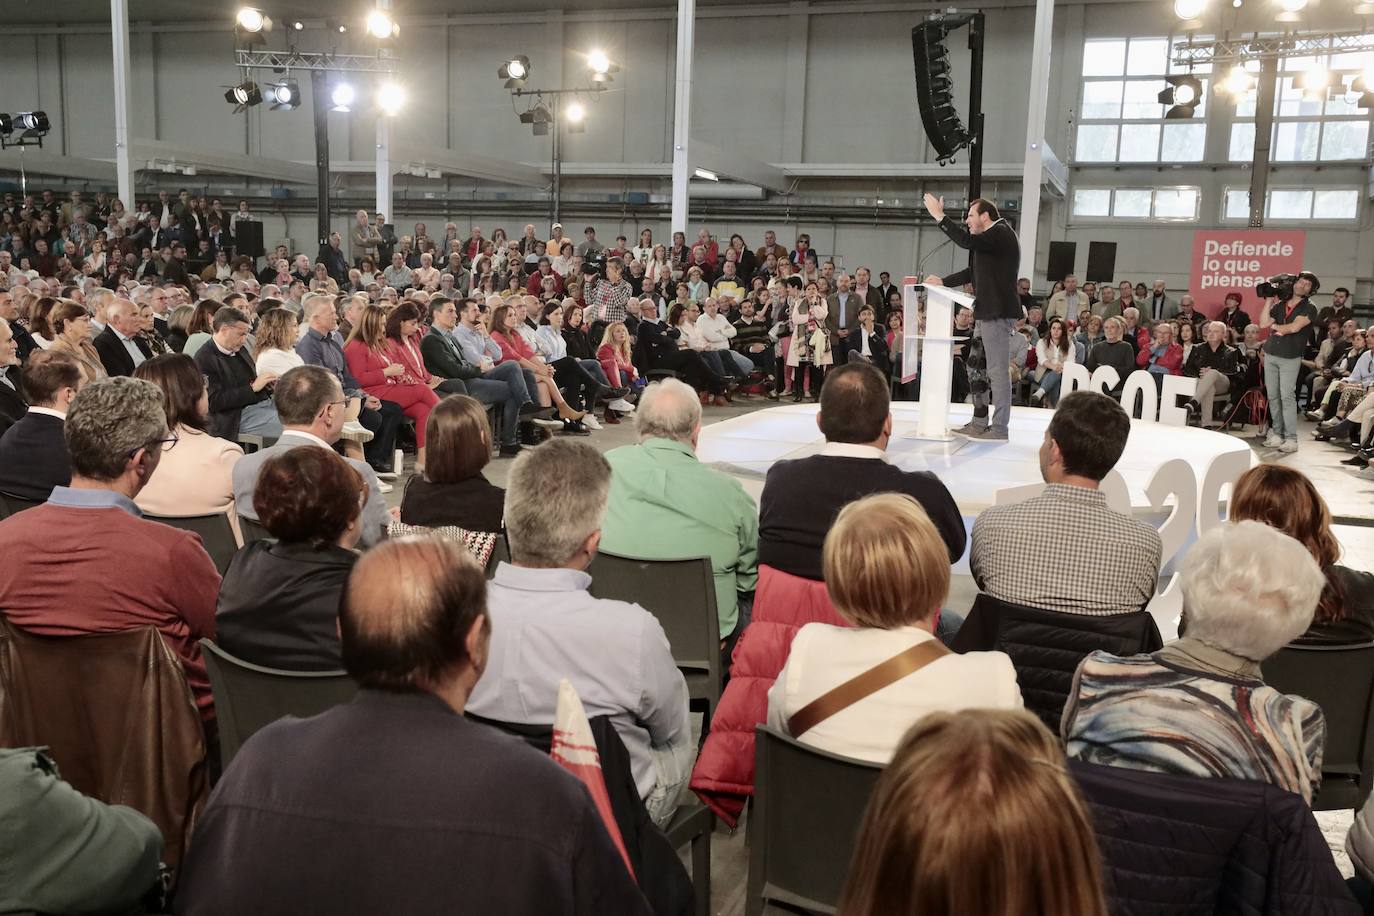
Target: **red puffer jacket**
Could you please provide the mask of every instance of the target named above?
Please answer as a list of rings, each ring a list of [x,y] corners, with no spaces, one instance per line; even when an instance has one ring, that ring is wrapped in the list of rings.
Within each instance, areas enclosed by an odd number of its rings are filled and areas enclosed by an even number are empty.
[[[849,627],[831,605],[824,582],[794,576],[760,564],[752,618],[734,650],[730,680],[711,721],[710,730],[693,770],[690,787],[725,823],[735,827],[747,800],[753,793],[755,726],[767,720],[767,694],[786,662],[794,636],[805,623],[817,622]]]

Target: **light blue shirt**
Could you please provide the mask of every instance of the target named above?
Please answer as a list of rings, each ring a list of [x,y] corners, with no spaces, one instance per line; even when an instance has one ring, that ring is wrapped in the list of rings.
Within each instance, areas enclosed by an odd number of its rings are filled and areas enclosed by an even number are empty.
[[[535,337],[543,343],[542,349],[547,349],[549,353],[545,361],[551,363],[568,356],[566,342],[562,337],[551,325],[542,325],[535,333]]]
[[[673,659],[666,636],[657,619],[639,605],[592,597],[588,590],[592,580],[586,572],[569,569],[533,569],[502,562],[487,588],[491,635],[488,663],[465,708],[477,716],[515,723],[548,725],[554,722],[560,680],[566,678],[578,693],[588,719],[607,714],[628,749],[637,789],[647,799],[656,782],[652,750],[691,741],[686,684]]]
[[[65,486],[55,486],[47,501],[52,504],[66,507],[94,509],[117,508],[136,518],[142,518],[143,514],[140,508],[129,498],[113,490],[102,489],[73,488]]]
[[[476,366],[480,366],[484,358],[489,359],[494,363],[500,361],[501,355],[499,346],[488,337],[484,337],[479,331],[469,328],[460,322],[450,333],[458,344],[466,360]]]
[[[1358,359],[1356,364],[1346,381],[1359,384],[1374,381],[1374,351],[1366,350]]]

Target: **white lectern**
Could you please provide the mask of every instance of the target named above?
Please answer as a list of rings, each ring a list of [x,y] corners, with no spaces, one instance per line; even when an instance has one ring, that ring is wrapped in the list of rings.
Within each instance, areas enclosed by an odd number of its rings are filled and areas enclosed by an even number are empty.
[[[952,335],[952,321],[956,305],[973,309],[973,299],[962,292],[940,286],[924,285],[918,277],[905,277],[903,291],[904,316],[903,329],[903,384],[916,377],[918,365],[917,352],[919,346],[920,360],[924,362],[919,393],[920,408],[915,438],[945,441],[952,438],[947,426],[952,380],[953,348],[956,340]],[[923,291],[926,295],[924,333],[920,324],[920,295]]]

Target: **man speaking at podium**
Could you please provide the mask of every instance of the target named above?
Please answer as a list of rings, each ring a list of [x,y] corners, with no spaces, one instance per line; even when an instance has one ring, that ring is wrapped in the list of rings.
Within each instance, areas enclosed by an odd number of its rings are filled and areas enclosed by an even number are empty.
[[[943,278],[931,274],[923,280],[926,285],[958,287],[972,281],[975,287],[974,338],[981,338],[986,360],[988,382],[970,384],[974,405],[973,420],[953,432],[975,439],[1007,441],[1011,402],[1011,388],[1009,374],[1010,340],[1017,319],[1024,315],[1016,286],[1020,257],[1018,236],[991,201],[980,198],[972,201],[962,226],[945,215],[943,200],[928,193],[924,197],[925,208],[953,243],[971,252],[969,267]],[[989,421],[989,393],[994,410]]]

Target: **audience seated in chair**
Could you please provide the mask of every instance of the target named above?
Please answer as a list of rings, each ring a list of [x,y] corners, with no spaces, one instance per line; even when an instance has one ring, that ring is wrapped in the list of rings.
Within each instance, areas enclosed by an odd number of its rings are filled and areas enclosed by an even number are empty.
[[[1233,485],[1228,516],[1231,521],[1251,520],[1272,526],[1303,544],[1323,571],[1326,581],[1310,627],[1296,641],[1307,644],[1367,642],[1374,639],[1374,575],[1338,564],[1341,549],[1332,529],[1329,509],[1314,485],[1301,471],[1285,465],[1261,464],[1242,474]]]
[[[455,527],[468,531],[497,532],[502,531],[505,491],[489,482],[481,471],[492,458],[491,432],[486,411],[476,399],[465,395],[451,395],[440,402],[430,413],[427,423],[428,454],[423,472],[408,479],[400,509],[400,520],[403,524],[430,528]]]
[[[222,306],[214,313],[212,338],[195,353],[194,360],[207,382],[210,416],[207,430],[213,435],[235,442],[240,434],[257,435],[270,439],[282,435],[282,423],[273,404],[271,387],[278,377],[273,373],[258,373],[246,343],[251,327],[248,315],[233,306]]]
[[[358,556],[354,548],[360,536],[368,490],[360,472],[330,450],[303,444],[270,457],[262,464],[253,496],[256,515],[274,539],[251,541],[236,554],[221,584],[217,611],[218,645],[234,656],[262,666],[286,670],[337,670],[342,667],[338,638],[338,607],[345,584]]]
[[[601,544],[610,553],[647,559],[677,559],[706,554],[712,559],[721,639],[726,640],[746,623],[757,579],[758,510],[737,479],[698,461],[695,451],[701,428],[702,407],[696,393],[686,383],[669,378],[650,385],[642,396],[635,419],[639,444],[612,449],[605,457],[613,472]]]
[[[1182,572],[1184,636],[1152,654],[1123,658],[1095,651],[1080,664],[1061,725],[1068,756],[1094,763],[1174,774],[1259,780],[1302,795],[1309,803],[1320,783],[1325,726],[1322,710],[1309,700],[1282,694],[1264,683],[1260,667],[1264,660],[1307,630],[1327,579],[1302,543],[1258,522],[1243,521],[1214,528],[1198,540],[1185,556]]]
[[[346,399],[336,376],[323,367],[307,365],[291,370],[276,383],[277,408],[285,428],[276,444],[243,457],[233,468],[233,489],[237,514],[260,521],[256,511],[254,496],[260,469],[268,459],[303,445],[330,449],[339,438],[346,416]],[[376,472],[363,461],[344,459],[363,477],[368,493],[363,511],[360,544],[365,547],[372,546],[383,538],[391,516],[384,498],[379,490]]]
[[[513,563],[500,563],[488,591],[493,636],[487,675],[473,692],[468,705],[473,714],[509,723],[552,724],[560,680],[567,679],[578,693],[589,718],[608,714],[629,751],[636,784],[653,820],[661,826],[671,818],[685,787],[694,754],[685,681],[677,668],[660,623],[639,605],[591,597],[586,569],[598,547],[611,477],[610,465],[591,446],[568,439],[557,439],[520,454],[512,467],[506,493],[506,529]]]
[[[139,334],[141,327],[137,305],[126,299],[116,299],[107,309],[108,323],[104,330],[94,338],[93,343],[107,374],[112,377],[132,375],[135,369],[153,355],[150,347]]]
[[[8,321],[0,317],[0,436],[27,413],[28,405],[21,390],[20,373],[21,360],[18,355],[18,345]]]
[[[165,452],[154,474],[135,500],[140,509],[150,514],[164,517],[206,515],[222,512],[228,514],[235,536],[239,536],[232,481],[233,467],[243,456],[243,447],[208,433],[209,401],[205,378],[192,358],[178,353],[169,353],[149,359],[134,370],[134,376],[155,384],[162,393],[168,426],[177,438],[176,447]]]
[[[928,715],[907,732],[880,778],[864,815],[839,911],[840,916],[970,916],[974,914],[1059,914],[1063,916],[1106,916],[1099,852],[1087,806],[1067,771],[1063,755],[1053,735],[1033,716],[1023,711],[971,710],[960,713],[941,712]]]
[[[814,622],[802,627],[793,640],[787,662],[768,694],[768,725],[829,753],[885,764],[909,727],[933,711],[978,708],[1021,708],[1022,702],[1011,660],[1002,652],[974,652],[955,656],[934,637],[935,620],[948,593],[950,572],[947,548],[927,514],[913,498],[904,494],[887,493],[868,496],[843,508],[824,542],[824,567],[827,591],[838,612],[853,625],[845,628]],[[872,685],[877,689],[846,702],[826,696],[832,691],[917,647],[925,647],[889,680]]]
[[[0,492],[31,500],[44,501],[55,486],[68,486],[71,480],[71,467],[64,435],[65,415],[84,381],[80,367],[69,354],[43,349],[31,355],[21,374],[21,385],[31,405],[23,416],[0,437]]]
[[[1130,421],[1122,407],[1106,395],[1078,390],[1064,397],[1051,418],[1040,449],[1040,468],[1047,485],[1042,494],[1016,504],[984,508],[973,525],[969,568],[979,588],[999,600],[1035,608],[1081,614],[1125,614],[1140,610],[1153,597],[1158,580],[1162,546],[1158,532],[1150,525],[1110,509],[1098,485],[1120,458],[1130,432]]]
[[[215,635],[214,604],[221,578],[197,535],[143,519],[134,499],[154,473],[166,447],[177,442],[167,428],[161,392],[150,382],[125,377],[101,380],[83,387],[71,404],[64,427],[72,468],[72,485],[55,487],[46,503],[0,521],[0,587],[0,607],[10,624],[39,635],[73,635],[122,631],[150,625],[156,627],[181,661],[204,721],[214,721],[213,697],[196,640]]]
[[[61,778],[57,765],[39,748],[0,749],[0,822],[6,826],[0,838],[0,859],[4,864],[5,882],[0,888],[0,911],[8,913],[129,913],[157,884],[164,840],[156,823],[129,807],[106,804],[82,794]]]
[[[254,734],[231,762],[200,822],[177,887],[174,911],[185,916],[263,912],[326,912],[339,916],[438,912],[519,916],[572,916],[585,913],[648,914],[648,907],[607,834],[591,798],[577,779],[525,744],[463,718],[469,696],[496,653],[486,610],[484,574],[459,546],[434,539],[385,543],[359,560],[350,577],[339,621],[344,667],[363,687],[354,701],[307,720],[283,719]]]

